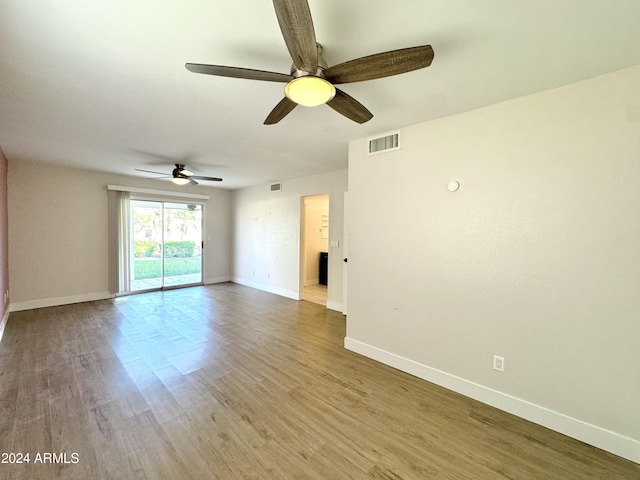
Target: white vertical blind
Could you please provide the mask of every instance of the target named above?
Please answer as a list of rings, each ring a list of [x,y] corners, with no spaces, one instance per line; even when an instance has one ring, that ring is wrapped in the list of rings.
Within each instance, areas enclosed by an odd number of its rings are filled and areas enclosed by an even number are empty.
[[[118,241],[119,263],[119,293],[128,292],[130,289],[130,245],[131,241],[130,236],[130,193],[121,191],[118,194]]]
[[[112,294],[124,293],[130,291],[130,271],[129,267],[130,257],[130,230],[129,226],[130,218],[130,193],[125,191],[109,190],[109,289]]]

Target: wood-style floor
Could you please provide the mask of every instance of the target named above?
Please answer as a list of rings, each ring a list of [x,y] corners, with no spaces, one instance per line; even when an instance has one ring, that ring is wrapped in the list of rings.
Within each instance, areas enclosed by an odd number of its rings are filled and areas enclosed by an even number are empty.
[[[344,350],[345,317],[308,301],[298,302],[234,284],[222,284],[124,297],[113,300],[11,313],[0,349],[0,452],[29,453],[31,464],[0,464],[0,478],[5,479],[447,479],[640,479],[640,466]],[[65,460],[69,463],[35,463],[36,458]]]
[[[328,289],[326,285],[317,284],[315,285],[305,286],[303,289],[303,299],[307,301],[321,305],[326,306],[327,304]]]

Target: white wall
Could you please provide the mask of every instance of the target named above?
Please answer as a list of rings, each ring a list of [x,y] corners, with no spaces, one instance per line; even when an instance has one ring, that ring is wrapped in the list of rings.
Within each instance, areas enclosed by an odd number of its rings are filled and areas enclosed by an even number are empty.
[[[204,279],[209,282],[230,280],[231,274],[231,228],[230,191],[204,187],[177,187],[168,182],[152,182],[146,179],[52,166],[47,164],[17,161],[9,159],[9,270],[12,310],[67,303],[108,297],[108,248],[107,239],[108,219],[107,184],[113,184],[169,191],[186,191],[211,195],[205,206],[205,253]],[[206,241],[208,235],[212,241]]]
[[[349,162],[349,306],[346,347],[640,462],[640,79],[640,66],[467,113],[403,128],[401,151],[366,157],[366,138],[351,142]],[[492,370],[493,354],[505,357],[505,373]],[[452,194],[446,189],[450,180],[459,180],[460,190]]]
[[[338,241],[340,246],[329,249],[328,283],[328,308],[342,311],[342,239],[344,215],[344,193],[347,189],[347,170],[341,170],[323,174],[283,181],[281,192],[271,192],[268,184],[234,191],[233,204],[234,216],[234,281],[243,284],[295,299],[300,299],[301,268],[300,263],[301,209],[303,196],[329,194],[330,226],[330,241]]]

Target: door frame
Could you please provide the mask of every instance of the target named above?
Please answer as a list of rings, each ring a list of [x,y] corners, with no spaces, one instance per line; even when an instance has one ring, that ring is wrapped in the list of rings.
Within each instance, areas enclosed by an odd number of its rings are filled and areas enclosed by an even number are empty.
[[[299,273],[298,284],[299,300],[304,299],[304,289],[306,281],[307,247],[306,229],[307,223],[307,207],[304,199],[311,197],[317,197],[322,196],[327,198],[328,224],[329,238],[330,236],[331,228],[330,193],[317,193],[319,194],[300,195],[300,234],[299,257]],[[331,282],[328,282],[327,289],[327,302],[329,297],[329,292],[331,288]],[[329,279],[331,275],[331,262],[329,262],[327,275]],[[327,251],[330,252],[330,238],[327,239]]]

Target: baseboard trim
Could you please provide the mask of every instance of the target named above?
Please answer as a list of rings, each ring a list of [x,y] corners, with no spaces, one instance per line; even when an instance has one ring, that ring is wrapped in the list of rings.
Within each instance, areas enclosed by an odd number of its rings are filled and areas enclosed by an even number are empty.
[[[114,295],[108,292],[96,292],[96,293],[76,295],[71,296],[43,299],[33,300],[21,302],[11,303],[10,308],[11,312],[27,310],[57,306],[78,303],[115,298]]]
[[[344,341],[344,348],[443,387],[563,434],[606,451],[640,464],[640,441],[554,411],[521,399],[433,368],[356,340],[346,337]]]
[[[288,298],[296,300],[300,300],[301,298],[299,292],[280,288],[269,285],[261,284],[237,277],[233,277],[231,281],[235,283],[253,288]]]
[[[223,276],[221,277],[217,277],[207,278],[204,282],[205,285],[212,284],[229,282],[233,279],[229,276]]]
[[[327,309],[333,310],[342,313],[344,307],[343,303],[339,302],[331,301],[327,301]]]

